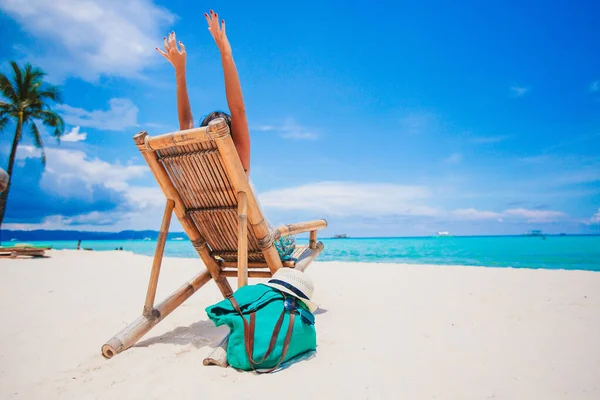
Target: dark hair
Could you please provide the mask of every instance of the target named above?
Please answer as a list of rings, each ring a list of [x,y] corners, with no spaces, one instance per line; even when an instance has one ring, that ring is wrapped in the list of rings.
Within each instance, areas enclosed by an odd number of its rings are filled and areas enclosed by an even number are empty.
[[[231,116],[228,114],[224,112],[218,111],[214,111],[207,115],[203,120],[200,125],[201,127],[206,126],[208,126],[209,122],[215,119],[219,118],[223,118],[226,122],[231,132]]]

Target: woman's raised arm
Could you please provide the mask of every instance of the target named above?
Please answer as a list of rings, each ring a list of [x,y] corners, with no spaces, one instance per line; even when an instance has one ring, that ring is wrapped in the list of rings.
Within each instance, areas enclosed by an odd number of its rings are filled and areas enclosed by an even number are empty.
[[[223,69],[227,101],[231,115],[232,135],[235,146],[245,171],[249,172],[250,164],[250,140],[248,124],[245,109],[240,81],[232,55],[232,50],[226,35],[226,29],[224,20],[219,25],[218,14],[210,9],[210,15],[205,13],[205,17],[208,23],[208,28],[216,43],[220,51]]]
[[[156,50],[168,60],[172,64],[175,69],[178,115],[180,127],[181,130],[190,129],[194,127],[193,118],[187,89],[186,76],[186,51],[182,42],[178,42],[181,50],[178,49],[176,39],[175,32],[171,32],[168,36],[164,38],[165,53],[156,47]]]

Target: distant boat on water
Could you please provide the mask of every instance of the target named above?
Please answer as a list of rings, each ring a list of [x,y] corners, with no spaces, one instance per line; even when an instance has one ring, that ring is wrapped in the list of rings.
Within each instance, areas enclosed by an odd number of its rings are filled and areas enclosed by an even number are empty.
[[[437,231],[437,236],[440,237],[449,237],[451,236],[449,232],[447,231],[439,231],[438,233]]]
[[[180,241],[185,239],[181,237],[175,237],[177,238],[174,238],[171,240]]]
[[[345,234],[337,234],[332,237],[338,239],[343,239],[348,238],[347,234],[343,233]]]
[[[145,237],[144,239],[143,237],[143,241],[149,241],[153,240],[149,237]]]

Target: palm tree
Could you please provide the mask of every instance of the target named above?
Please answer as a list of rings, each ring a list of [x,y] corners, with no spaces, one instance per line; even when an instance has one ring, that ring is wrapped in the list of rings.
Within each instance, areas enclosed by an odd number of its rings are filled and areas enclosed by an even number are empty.
[[[23,136],[23,131],[25,127],[33,139],[36,147],[41,150],[41,164],[46,165],[46,159],[43,142],[36,121],[40,121],[46,126],[52,128],[51,133],[60,142],[60,137],[64,132],[64,123],[62,118],[50,108],[50,102],[61,102],[59,89],[54,86],[43,82],[44,72],[28,63],[21,69],[16,62],[10,61],[14,74],[12,82],[5,74],[0,73],[0,95],[5,98],[8,102],[0,101],[0,133],[12,119],[16,125],[15,132],[10,152],[7,171],[9,178],[7,187],[0,195],[0,228],[4,217],[10,188],[13,169],[17,148]]]

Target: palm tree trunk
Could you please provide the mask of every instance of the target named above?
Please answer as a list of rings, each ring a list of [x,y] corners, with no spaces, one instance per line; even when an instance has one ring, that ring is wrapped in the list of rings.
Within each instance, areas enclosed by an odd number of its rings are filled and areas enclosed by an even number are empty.
[[[0,194],[0,244],[1,242],[1,228],[6,209],[7,201],[12,181],[12,174],[14,163],[16,156],[17,147],[21,137],[22,131],[23,117],[22,112],[19,115],[19,117],[11,149],[7,171],[9,178],[8,184],[6,190]]]

